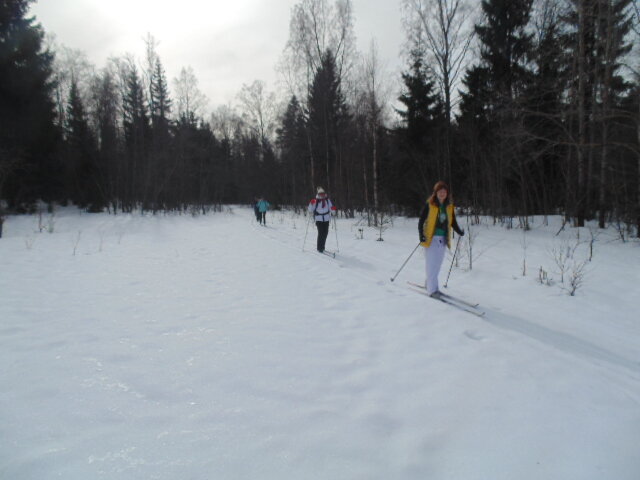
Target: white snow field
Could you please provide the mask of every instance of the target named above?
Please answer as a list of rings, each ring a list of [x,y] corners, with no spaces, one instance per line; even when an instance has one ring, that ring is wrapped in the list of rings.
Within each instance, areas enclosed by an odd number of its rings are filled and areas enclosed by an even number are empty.
[[[91,215],[69,208],[42,217],[44,232],[39,232],[37,216],[8,217],[0,244],[0,480],[164,479],[481,480],[639,480],[640,472],[640,243],[620,241],[615,230],[560,228],[560,219],[535,218],[531,231],[494,226],[491,220],[469,227],[464,216],[458,222],[474,235],[471,270],[465,235],[446,292],[479,302],[486,315],[477,317],[410,290],[407,281],[424,281],[424,263],[420,247],[393,283],[390,279],[418,243],[417,219],[396,218],[379,242],[376,231],[365,226],[361,240],[356,219],[339,219],[329,234],[327,249],[339,251],[335,260],[315,252],[315,227],[311,225],[302,251],[308,219],[286,212],[268,212],[266,228],[256,224],[250,207],[234,207],[206,215]],[[567,294],[571,266],[560,283],[560,258],[575,247],[573,266],[588,258],[592,232],[593,252],[574,297]],[[444,283],[451,260],[450,253],[440,275]],[[541,268],[548,273],[546,285],[539,282]]]

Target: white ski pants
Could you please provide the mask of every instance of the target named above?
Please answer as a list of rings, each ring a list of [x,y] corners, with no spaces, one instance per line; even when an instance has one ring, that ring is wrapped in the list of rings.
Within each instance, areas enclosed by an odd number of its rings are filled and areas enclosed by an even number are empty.
[[[424,248],[426,276],[426,282],[425,284],[427,293],[431,294],[439,290],[438,276],[444,257],[447,246],[446,237],[442,236],[434,236],[429,247]]]

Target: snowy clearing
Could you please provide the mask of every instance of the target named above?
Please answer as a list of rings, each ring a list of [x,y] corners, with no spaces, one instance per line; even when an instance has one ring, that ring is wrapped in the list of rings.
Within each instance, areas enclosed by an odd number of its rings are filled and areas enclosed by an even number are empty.
[[[469,271],[468,234],[460,245],[460,265],[452,271],[447,292],[479,303],[486,314],[482,319],[410,291],[406,281],[424,282],[424,259],[419,249],[393,283],[390,279],[417,244],[417,219],[396,218],[380,243],[376,230],[364,226],[361,239],[356,220],[340,219],[329,234],[327,248],[339,251],[335,260],[314,252],[315,228],[311,225],[302,251],[308,219],[286,212],[268,212],[266,228],[256,224],[250,208],[235,207],[207,216],[82,214],[74,209],[60,209],[51,222],[53,233],[39,232],[37,216],[8,217],[0,247],[0,478],[13,480],[78,479],[291,479],[638,480],[640,473],[640,244],[619,242],[615,231],[595,232],[592,261],[586,265],[574,297],[567,294],[569,270],[561,284],[559,266],[566,251],[574,252],[568,269],[589,257],[591,231],[566,228],[557,238],[558,218],[545,227],[537,217],[530,232],[485,224],[469,227],[464,216],[458,221],[473,237],[473,268]],[[444,283],[451,259],[450,253],[440,275]],[[546,271],[546,285],[538,279]]]

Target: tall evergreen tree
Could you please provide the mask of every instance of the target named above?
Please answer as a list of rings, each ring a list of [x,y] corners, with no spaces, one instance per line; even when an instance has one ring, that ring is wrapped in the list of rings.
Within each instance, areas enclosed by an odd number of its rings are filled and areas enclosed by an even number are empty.
[[[308,103],[309,112],[308,123],[311,134],[313,149],[313,157],[318,164],[311,166],[311,182],[317,184],[321,184],[334,191],[334,199],[337,195],[335,186],[339,188],[341,134],[341,128],[347,118],[347,109],[341,88],[340,78],[337,73],[335,60],[332,52],[328,49],[323,55],[321,65],[316,72],[310,89]]]
[[[489,70],[492,89],[498,103],[508,102],[517,97],[528,74],[527,63],[527,57],[532,53],[532,34],[527,32],[533,0],[482,0],[482,9],[485,21],[475,27],[480,43],[480,50],[482,62]]]
[[[282,198],[294,205],[304,202],[307,195],[312,189],[309,179],[308,148],[305,127],[305,121],[298,100],[294,94],[290,100],[281,121],[281,127],[276,130],[276,145],[280,152],[280,157],[283,169],[280,187]]]
[[[459,159],[461,164],[465,166],[467,199],[474,212],[478,213],[488,208],[494,201],[492,194],[493,188],[488,187],[496,184],[494,172],[489,168],[485,168],[493,154],[492,150],[495,142],[495,124],[492,113],[492,90],[490,84],[488,68],[481,66],[476,66],[466,71],[463,79],[464,91],[460,91],[460,112],[457,118],[456,140],[454,144],[455,157]]]
[[[149,186],[147,176],[150,129],[145,97],[142,83],[135,65],[131,65],[127,78],[126,90],[123,100],[123,123],[128,164],[127,173],[128,184],[125,190],[125,208],[130,211],[137,202],[142,201],[145,208]]]
[[[111,203],[115,214],[122,193],[119,187],[122,179],[121,171],[122,157],[119,153],[120,148],[118,130],[118,105],[119,105],[117,88],[113,74],[106,68],[100,75],[95,78],[95,85],[93,89],[93,99],[95,106],[95,115],[96,135],[98,147],[98,172],[101,188],[107,201]]]
[[[410,208],[423,204],[424,191],[428,191],[429,182],[433,183],[435,178],[444,176],[445,172],[444,155],[440,155],[439,143],[444,122],[441,99],[435,91],[435,86],[424,62],[424,52],[415,49],[411,52],[409,70],[402,74],[403,90],[398,100],[405,108],[395,109],[401,120],[401,125],[395,132],[396,142],[400,147],[395,156],[394,164],[387,173],[389,182],[394,185],[393,189],[399,196],[399,203]]]
[[[34,19],[26,16],[31,0],[5,0],[0,3],[0,199],[5,198],[12,205],[33,201],[37,199],[52,200],[60,194],[61,173],[56,158],[56,147],[60,134],[54,126],[55,108],[51,98],[52,88],[52,54],[43,48],[43,32],[40,26],[34,23]]]
[[[488,83],[489,102],[485,107],[490,120],[494,123],[493,130],[496,136],[492,138],[493,152],[486,157],[491,163],[483,167],[490,169],[493,175],[489,185],[493,193],[491,209],[494,214],[503,215],[512,215],[518,210],[526,222],[531,209],[528,181],[529,158],[528,153],[523,147],[524,142],[521,109],[522,98],[531,76],[528,61],[532,53],[532,34],[527,32],[533,0],[482,0],[483,22],[475,27],[480,42],[481,66],[486,73],[485,79]]]
[[[172,101],[170,97],[165,71],[159,58],[156,58],[155,65],[150,82],[150,113],[152,124],[155,129],[166,129],[168,132],[169,117],[172,110]]]
[[[94,136],[89,126],[84,106],[80,97],[77,83],[74,77],[72,80],[65,120],[65,163],[69,185],[67,192],[75,203],[82,207],[94,212],[101,211],[104,204],[104,199],[100,193],[100,185],[98,181],[96,158],[97,154]]]
[[[423,151],[427,148],[437,120],[441,114],[440,100],[434,89],[434,83],[428,74],[424,61],[422,52],[414,50],[411,54],[411,61],[410,70],[402,74],[403,86],[403,91],[398,100],[404,105],[404,109],[396,110],[403,122],[404,132],[409,143],[413,147]]]
[[[169,117],[172,110],[172,101],[170,97],[165,72],[160,59],[156,56],[154,60],[154,65],[150,80],[149,93],[152,142],[151,146],[149,172],[151,187],[151,201],[154,211],[166,204],[166,197],[168,184],[175,169],[172,160],[170,127],[171,123]]]
[[[575,125],[577,141],[575,148],[576,173],[567,188],[574,192],[572,212],[576,219],[576,223],[581,226],[598,211],[600,227],[604,227],[607,204],[607,186],[612,168],[611,134],[616,132],[611,128],[616,121],[616,110],[628,86],[619,73],[622,62],[632,47],[628,37],[632,22],[631,0],[570,0],[564,22],[569,32],[567,36],[568,53],[575,66],[576,81],[572,88],[570,117]]]

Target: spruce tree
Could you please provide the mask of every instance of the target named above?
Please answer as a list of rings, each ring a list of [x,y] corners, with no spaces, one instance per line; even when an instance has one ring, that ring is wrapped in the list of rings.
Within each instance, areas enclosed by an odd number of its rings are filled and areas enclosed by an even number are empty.
[[[66,143],[65,154],[65,163],[69,185],[68,191],[71,199],[78,205],[93,212],[101,212],[104,201],[99,192],[100,186],[97,180],[97,173],[96,158],[97,154],[94,136],[89,126],[82,101],[80,97],[77,82],[74,77],[72,80],[65,120],[65,139]]]
[[[127,185],[125,189],[125,209],[130,210],[140,201],[145,202],[149,186],[146,180],[148,154],[149,150],[150,130],[147,106],[141,79],[135,66],[131,64],[127,79],[126,90],[123,100],[123,123],[128,165],[127,166]]]
[[[527,32],[533,0],[483,0],[481,5],[484,17],[484,22],[476,26],[475,30],[479,38],[482,64],[488,68],[493,91],[496,97],[496,101],[502,104],[516,98],[522,85],[529,73],[527,66],[527,60],[532,51],[532,34]]]
[[[495,140],[495,125],[492,120],[492,92],[488,69],[483,66],[475,66],[467,71],[462,81],[464,88],[460,93],[460,112],[457,118],[456,140],[454,144],[454,151],[459,163],[464,164],[464,172],[467,179],[466,188],[468,201],[475,212],[479,212],[491,205],[491,190],[487,187],[492,181],[492,171],[487,166]]]
[[[484,102],[481,109],[491,125],[489,138],[483,138],[483,143],[490,147],[482,161],[489,162],[481,167],[489,173],[485,183],[492,193],[488,206],[494,215],[519,214],[525,223],[531,209],[531,196],[528,183],[528,171],[530,159],[525,147],[521,107],[524,93],[531,77],[528,61],[532,54],[532,34],[527,32],[533,0],[482,0],[483,22],[475,27],[480,43],[481,60],[474,73],[467,75],[466,80],[475,82],[476,93],[488,94],[483,98],[477,98],[467,104]],[[464,101],[469,102],[472,98],[468,97]]]
[[[56,149],[60,134],[54,126],[55,110],[51,95],[53,89],[51,68],[53,55],[43,48],[43,30],[27,14],[31,0],[5,0],[0,3],[0,199],[5,198],[10,205],[27,204],[37,199],[52,200],[61,195],[60,188],[61,173],[56,160]]]
[[[323,185],[327,188],[332,189],[334,183],[339,177],[339,159],[342,128],[347,118],[347,107],[344,99],[333,53],[328,50],[323,54],[321,66],[316,72],[310,89],[308,101],[309,115],[308,120],[313,146],[313,156],[318,165],[312,165],[311,178],[314,183]]]
[[[277,129],[276,145],[280,151],[280,156],[283,168],[283,175],[280,188],[283,198],[289,200],[292,206],[304,201],[307,193],[313,190],[308,180],[308,148],[304,120],[298,99],[293,95],[281,120],[281,127]]]
[[[402,75],[404,87],[402,93],[398,99],[404,106],[403,110],[396,110],[403,123],[403,130],[410,145],[414,148],[424,151],[433,135],[436,121],[441,115],[441,103],[438,95],[434,91],[434,83],[429,76],[421,53],[414,50],[411,54],[411,61],[410,70]]]
[[[117,210],[118,200],[122,200],[122,171],[121,167],[123,155],[119,155],[118,117],[118,94],[114,76],[106,69],[96,80],[95,94],[97,139],[99,147],[98,159],[98,172],[105,198],[112,204],[114,214]]]
[[[402,121],[400,127],[396,129],[395,134],[399,148],[392,165],[386,173],[390,188],[398,194],[398,203],[413,209],[424,203],[425,192],[429,190],[429,183],[433,184],[436,178],[444,177],[446,167],[443,163],[444,156],[438,146],[444,135],[444,119],[441,99],[435,91],[434,83],[424,62],[424,52],[415,48],[410,54],[410,63],[408,71],[402,74],[403,90],[398,99],[404,108],[395,110]]]
[[[165,72],[160,59],[156,59],[153,73],[151,77],[150,88],[150,113],[152,124],[155,129],[160,129],[164,134],[164,130],[168,131],[169,117],[172,110],[172,102],[170,96]]]
[[[170,132],[171,122],[169,118],[172,108],[172,102],[170,96],[165,72],[160,60],[156,55],[150,80],[149,93],[151,132],[152,137],[149,164],[149,173],[151,188],[151,201],[154,211],[166,205],[167,186],[173,171],[171,145],[171,136]]]
[[[570,208],[578,226],[583,226],[586,219],[591,218],[598,212],[600,227],[604,227],[606,213],[610,206],[607,201],[611,173],[620,169],[612,163],[615,159],[611,145],[617,128],[613,125],[619,121],[619,105],[628,87],[620,72],[622,64],[632,46],[627,37],[632,25],[631,0],[570,0],[568,10],[565,16],[567,53],[575,68],[574,76],[576,80],[571,89],[569,117],[576,135],[574,175],[569,178],[567,189],[573,193]]]

